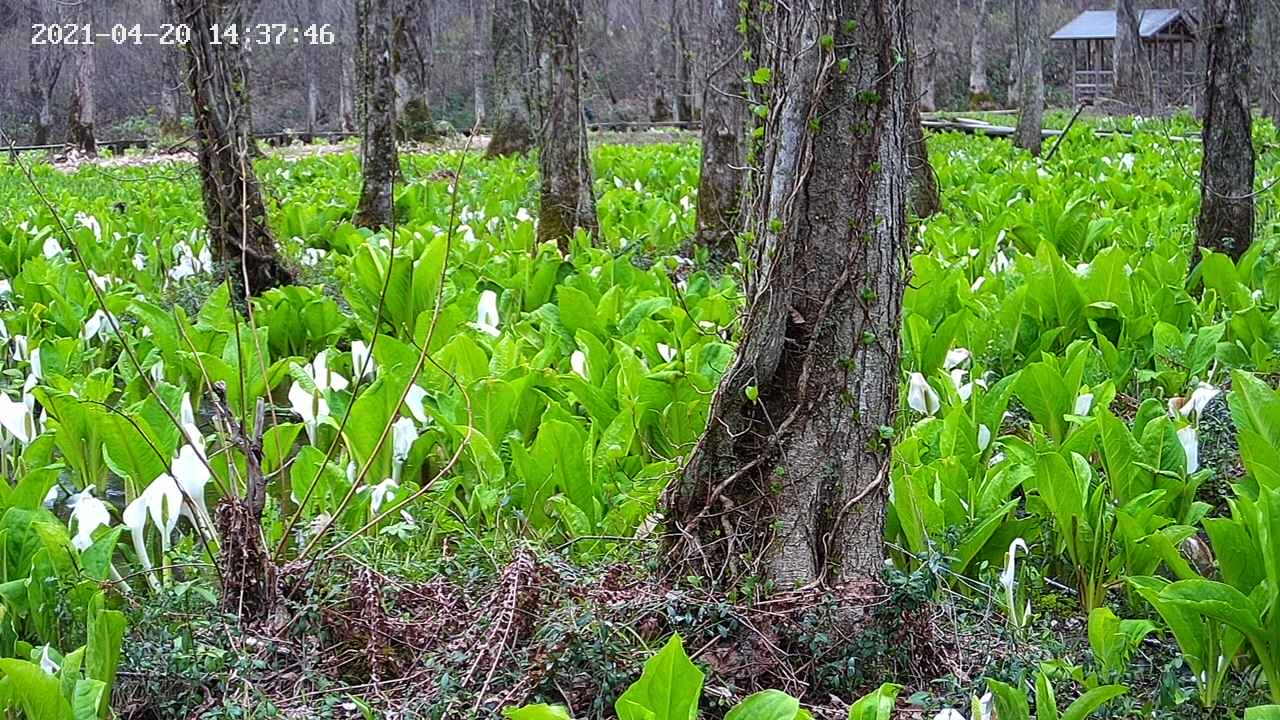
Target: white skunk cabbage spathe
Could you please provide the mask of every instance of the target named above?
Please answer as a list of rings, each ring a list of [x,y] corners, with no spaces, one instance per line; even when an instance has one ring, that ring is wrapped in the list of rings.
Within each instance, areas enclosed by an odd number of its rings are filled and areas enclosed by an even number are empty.
[[[576,350],[571,354],[570,362],[572,371],[580,376],[585,380],[589,380],[586,356],[581,350]]]
[[[324,395],[327,390],[341,391],[348,387],[349,383],[345,377],[329,369],[327,365],[327,351],[321,351],[312,362],[302,368],[314,385],[317,392],[312,393],[296,381],[291,386],[288,395],[292,409],[302,420],[310,441],[314,444],[319,425],[330,416],[330,409]]]
[[[1080,416],[1085,416],[1089,414],[1093,404],[1094,397],[1092,393],[1082,393],[1077,397],[1074,405],[1073,414]]]
[[[1024,538],[1018,537],[1011,542],[1007,551],[1005,565],[999,577],[999,581],[1006,594],[1006,608],[1009,620],[1014,626],[1019,628],[1023,627],[1031,612],[1030,601],[1028,600],[1024,609],[1020,610],[1017,606],[1016,586],[1017,580],[1016,558],[1019,548],[1026,554],[1030,552]]]
[[[155,524],[161,535],[162,555],[167,554],[173,530],[176,526],[183,505],[182,492],[171,474],[163,473],[152,482],[141,494],[125,507],[122,516],[123,524],[130,529],[133,544],[139,560],[151,586],[158,591],[160,583],[154,572],[145,541],[145,530],[148,518]]]
[[[83,491],[71,496],[66,503],[71,509],[69,525],[74,524],[77,530],[72,538],[72,544],[77,550],[84,551],[93,544],[92,534],[97,528],[110,525],[111,519],[110,513],[105,504],[93,495],[93,488],[89,487]]]
[[[1004,568],[1000,576],[1000,583],[1007,593],[1012,593],[1016,583],[1016,560],[1017,552],[1020,548],[1025,554],[1029,552],[1028,546],[1023,538],[1019,537],[1014,539],[1009,546],[1006,556],[1006,560]]]
[[[0,425],[18,440],[24,446],[28,445],[39,433],[34,415],[27,403],[13,400],[5,393],[0,392]]]
[[[289,390],[288,397],[292,411],[301,418],[311,443],[315,443],[317,430],[320,424],[330,416],[330,409],[326,399],[320,395],[310,393],[298,383],[294,382]]]
[[[910,376],[908,386],[908,406],[913,410],[921,414],[931,416],[937,413],[941,405],[939,396],[929,384],[925,377],[920,372],[913,372]]]
[[[93,314],[85,323],[82,329],[81,337],[84,341],[88,342],[92,340],[105,330],[113,332],[117,326],[115,318],[101,309],[97,309]]]
[[[351,353],[354,377],[361,378],[372,376],[375,372],[375,366],[369,346],[362,340],[354,340],[351,345]]]
[[[497,338],[500,334],[498,326],[500,322],[498,307],[498,296],[493,290],[485,290],[481,294],[477,307],[477,320],[469,325],[474,329]]]
[[[962,347],[953,349],[948,351],[945,357],[943,366],[945,370],[950,370],[959,367],[967,362],[971,359],[971,352],[967,349]]]
[[[1187,426],[1177,430],[1177,437],[1183,449],[1186,459],[1186,466],[1188,475],[1195,472],[1199,469],[1198,454],[1198,438],[1195,426]]]
[[[990,445],[992,437],[991,430],[984,424],[980,424],[977,431],[977,443],[979,451],[985,451]]]
[[[376,514],[399,485],[395,480],[389,478],[381,482],[371,488],[370,497],[371,508],[372,512]]]
[[[1191,418],[1198,421],[1200,415],[1210,402],[1214,400],[1222,391],[1218,388],[1201,381],[1179,408],[1180,414],[1184,417]]]
[[[405,404],[413,417],[417,422],[424,425],[430,421],[424,405],[427,395],[425,390],[416,384],[413,384],[409,389],[405,399]]]
[[[960,368],[950,370],[949,376],[962,402],[967,402],[972,395],[974,382],[965,382],[967,371]]]
[[[207,509],[205,499],[205,490],[212,477],[205,460],[203,450],[190,444],[184,444],[171,464],[170,475],[177,483],[183,494],[180,514],[185,515],[203,532],[210,536],[214,533],[212,520]]]
[[[398,480],[403,466],[408,458],[414,442],[418,439],[419,435],[416,425],[413,419],[401,416],[393,425],[392,441],[393,449],[393,479]]]

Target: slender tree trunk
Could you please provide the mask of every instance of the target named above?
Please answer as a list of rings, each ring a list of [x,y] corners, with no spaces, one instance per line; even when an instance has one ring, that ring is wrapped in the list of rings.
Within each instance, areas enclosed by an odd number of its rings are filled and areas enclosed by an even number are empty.
[[[598,236],[598,223],[593,192],[593,178],[581,98],[582,75],[578,39],[583,0],[531,0],[534,34],[541,46],[542,85],[539,154],[540,178],[540,214],[538,225],[538,242],[555,241],[566,252],[576,228],[586,229],[594,238]]]
[[[671,106],[666,96],[666,90],[663,86],[663,79],[660,47],[658,43],[652,43],[650,47],[650,62],[649,81],[651,102],[650,103],[650,121],[656,123],[669,122],[672,118],[672,111]]]
[[[493,0],[491,23],[492,71],[491,90],[494,103],[493,133],[485,155],[490,157],[526,153],[532,145],[533,135],[531,126],[529,93],[531,81],[530,37],[531,33],[528,0]]]
[[[362,35],[359,45],[365,54],[362,59],[362,191],[354,222],[363,227],[386,226],[392,224],[394,181],[400,170],[396,142],[396,90],[393,70],[394,38],[393,27],[396,21],[397,0],[360,0],[361,18],[356,31]]]
[[[160,86],[158,108],[158,120],[159,130],[162,135],[172,137],[180,135],[182,131],[181,123],[180,98],[182,91],[181,71],[179,67],[182,57],[180,48],[170,47],[161,47]],[[160,16],[166,22],[173,22],[171,0],[160,0]]]
[[[177,64],[179,57],[177,51],[171,48],[163,48],[161,84],[159,99],[159,129],[162,134],[168,136],[176,136],[182,133],[180,105],[180,87],[181,83],[180,74]]]
[[[1207,0],[1208,17],[1204,29],[1207,35],[1208,74],[1206,84],[1206,109],[1203,131],[1203,156],[1201,170],[1201,206],[1198,225],[1198,245],[1239,258],[1249,247],[1253,238],[1254,209],[1253,190],[1255,157],[1252,142],[1252,121],[1248,97],[1250,66],[1250,45],[1252,25],[1252,0]]]
[[[975,8],[974,27],[970,48],[970,63],[969,90],[970,108],[975,109],[986,109],[992,107],[986,62],[986,42],[988,18],[988,0],[977,0]]]
[[[1135,9],[1134,0],[1115,0],[1116,28],[1116,37],[1113,45],[1114,95],[1118,100],[1132,107],[1142,107],[1147,94],[1144,87],[1144,74],[1142,70],[1145,59],[1139,34],[1141,11]]]
[[[205,212],[210,239],[238,295],[255,295],[267,289],[292,282],[292,273],[281,261],[270,229],[250,155],[250,133],[245,102],[246,90],[241,52],[226,44],[212,44],[211,25],[228,23],[238,13],[234,0],[175,0],[176,17],[191,28],[191,40],[187,45],[187,83],[192,95]]]
[[[1280,0],[1261,0],[1262,41],[1262,56],[1259,64],[1262,71],[1262,81],[1260,89],[1260,103],[1263,116],[1269,118],[1276,127],[1280,129]]]
[[[354,51],[350,53],[344,53],[345,57],[340,61],[339,98],[339,112],[341,129],[346,132],[352,132],[356,131],[355,90],[354,86],[356,73],[353,59]]]
[[[486,65],[490,55],[488,48],[488,27],[491,14],[488,6],[489,0],[471,0],[472,44],[473,107],[476,125],[487,126],[488,120],[489,77],[490,73],[486,71]]]
[[[739,30],[740,13],[738,0],[712,0],[708,52],[712,65],[704,88],[702,126],[702,151],[698,195],[697,242],[708,250],[714,270],[722,269],[738,257],[736,238],[741,229],[742,194],[744,177],[747,106],[742,78],[746,70],[742,57],[743,37]]]
[[[95,102],[96,68],[93,44],[81,43],[75,47],[76,71],[74,87],[68,121],[66,142],[90,157],[97,156],[97,148],[95,136]],[[74,16],[80,21],[93,25],[94,17],[92,5],[81,8]]]
[[[754,155],[748,231],[755,234],[755,274],[747,285],[747,311],[737,354],[713,398],[707,429],[681,477],[667,491],[668,534],[664,560],[671,575],[701,575],[714,585],[734,585],[752,577],[781,587],[878,579],[884,567],[883,521],[888,482],[889,443],[883,429],[894,425],[900,379],[899,334],[907,245],[909,82],[905,0],[797,0],[776,6],[762,18],[769,47],[755,62],[771,69],[771,106],[760,151]]]
[[[938,181],[928,156],[928,150],[920,113],[920,100],[913,90],[908,99],[909,109],[909,117],[906,126],[907,135],[906,142],[908,171],[910,176],[909,205],[917,218],[928,218],[942,209]],[[919,56],[914,39],[908,36],[911,52],[911,59],[906,68],[909,75],[908,89],[914,88],[917,84],[915,77],[919,67],[918,60]]]
[[[675,109],[676,119],[686,129],[691,128],[693,119],[691,52],[688,46],[688,31],[686,25],[686,9],[682,5],[687,0],[673,0],[670,13],[675,61]]]
[[[918,108],[912,106],[907,127],[907,162],[910,175],[910,205],[917,218],[928,218],[941,210],[941,200],[938,180],[928,156],[928,151],[920,114]]]
[[[1045,102],[1043,72],[1043,34],[1041,30],[1041,0],[1016,0],[1020,5],[1020,21],[1024,31],[1019,34],[1022,47],[1020,82],[1021,97],[1019,101],[1020,113],[1013,144],[1029,151],[1035,156],[1040,156],[1042,140],[1042,122]]]
[[[232,46],[239,56],[237,61],[241,69],[240,76],[242,104],[242,112],[244,120],[248,151],[252,158],[260,158],[264,155],[255,137],[252,103],[252,89],[253,63],[250,43],[239,43]],[[212,6],[220,3],[225,10],[227,21],[237,26],[243,32],[253,24],[253,16],[261,0],[207,0]]]

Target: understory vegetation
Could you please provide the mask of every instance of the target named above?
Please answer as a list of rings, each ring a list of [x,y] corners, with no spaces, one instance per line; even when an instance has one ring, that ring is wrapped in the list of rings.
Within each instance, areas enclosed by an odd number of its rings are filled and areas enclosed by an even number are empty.
[[[756,582],[727,597],[662,571],[660,497],[705,430],[712,394],[733,357],[742,307],[741,266],[718,273],[692,243],[700,152],[694,143],[596,147],[593,158],[602,243],[580,232],[567,252],[535,238],[536,162],[456,152],[403,156],[392,229],[354,228],[360,166],[350,153],[257,161],[272,227],[300,282],[239,302],[206,243],[196,170],[181,164],[60,171],[25,161],[0,168],[0,465],[9,482],[0,484],[0,704],[33,718],[302,717],[509,717],[519,720],[745,718],[1023,718],[1280,717],[1280,651],[1280,193],[1259,194],[1259,235],[1240,261],[1194,246],[1199,146],[1184,120],[1133,120],[1131,137],[1078,129],[1044,162],[1016,152],[1002,139],[933,134],[929,149],[945,211],[914,226],[902,335],[902,408],[879,437],[894,446],[885,536],[892,558],[881,584],[839,593]],[[217,561],[229,527],[218,500],[250,492],[265,479],[261,534],[273,603],[255,625],[236,624],[254,589],[227,596],[229,566]],[[1258,178],[1280,178],[1276,130],[1257,127]]]

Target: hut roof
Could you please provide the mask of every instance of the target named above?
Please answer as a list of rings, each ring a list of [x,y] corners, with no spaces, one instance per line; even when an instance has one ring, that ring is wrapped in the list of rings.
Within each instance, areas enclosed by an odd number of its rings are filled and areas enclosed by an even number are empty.
[[[1049,37],[1053,40],[1081,40],[1114,39],[1116,35],[1116,15],[1114,11],[1084,11]],[[1151,38],[1181,23],[1187,33],[1191,35],[1195,20],[1179,9],[1146,9],[1141,11],[1139,34],[1141,38]]]

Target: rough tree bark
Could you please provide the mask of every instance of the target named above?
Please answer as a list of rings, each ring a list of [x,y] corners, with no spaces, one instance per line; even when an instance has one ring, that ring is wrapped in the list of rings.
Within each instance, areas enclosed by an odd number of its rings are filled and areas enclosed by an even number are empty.
[[[204,206],[210,240],[238,296],[252,295],[293,281],[292,272],[282,263],[267,222],[266,212],[250,157],[250,132],[245,101],[244,69],[241,52],[226,44],[212,44],[211,25],[226,23],[237,14],[236,0],[174,0],[177,20],[191,27],[191,40],[186,46],[187,63],[186,78],[192,97]]]
[[[970,46],[969,102],[971,109],[986,109],[993,106],[989,85],[986,63],[986,41],[988,17],[988,0],[977,0],[975,5],[974,28]]]
[[[711,7],[708,54],[710,66],[703,97],[702,152],[698,194],[697,243],[708,250],[713,268],[720,270],[738,257],[736,238],[741,229],[742,194],[744,178],[746,126],[748,111],[742,79],[747,69],[742,59],[743,36],[739,30],[740,17],[739,0],[712,0]]]
[[[1252,0],[1207,0],[1208,17],[1204,27],[1207,38],[1207,70],[1201,175],[1201,205],[1198,223],[1198,245],[1238,258],[1249,248],[1253,237],[1254,209],[1253,189],[1255,156],[1252,141],[1252,121],[1249,102],[1250,48],[1253,13]]]
[[[471,0],[472,42],[473,106],[476,124],[486,127],[488,120],[489,74],[484,67],[489,56],[488,43],[488,29],[490,14],[487,0]]]
[[[1144,57],[1140,36],[1140,25],[1141,11],[1135,9],[1134,0],[1115,0],[1116,34],[1113,46],[1114,94],[1116,99],[1132,107],[1144,107],[1147,94],[1144,80],[1143,65]]]
[[[79,43],[74,49],[76,71],[73,91],[68,119],[66,143],[91,157],[97,155],[97,148],[95,136],[95,101],[96,69],[94,45],[90,43]],[[72,19],[94,25],[94,11],[90,4],[73,11]]]
[[[493,132],[486,153],[488,157],[525,153],[532,147],[533,135],[531,127],[529,94],[531,77],[530,40],[531,33],[528,0],[493,0],[491,21],[492,77],[490,84],[493,101]]]
[[[1261,70],[1260,101],[1263,116],[1269,118],[1277,128],[1280,128],[1280,0],[1260,0],[1262,31],[1260,35],[1262,39],[1260,66]]]
[[[379,227],[392,223],[394,182],[399,170],[398,150],[396,144],[396,89],[393,69],[394,41],[393,27],[396,21],[396,0],[360,0],[357,23],[362,73],[361,93],[362,169],[362,192],[353,222],[362,227]]]
[[[1020,62],[1020,112],[1013,144],[1029,151],[1035,156],[1040,156],[1042,141],[1042,124],[1045,100],[1043,70],[1043,37],[1041,29],[1041,0],[1016,0],[1019,4],[1019,22],[1022,29],[1019,33],[1019,41],[1022,47]]]
[[[750,577],[778,582],[779,587],[879,579],[884,566],[883,525],[889,458],[888,428],[894,426],[900,382],[899,333],[907,244],[908,169],[905,163],[909,115],[905,0],[797,0],[774,5],[763,17],[770,46],[754,62],[771,69],[771,106],[761,147],[754,156],[747,230],[755,234],[755,271],[746,288],[748,300],[739,349],[713,398],[707,427],[682,476],[667,490],[666,566],[673,575],[697,574],[713,585],[733,585]]]
[[[583,0],[531,0],[533,32],[538,42],[541,71],[539,159],[540,179],[540,212],[537,232],[538,242],[555,241],[566,252],[576,228],[586,229],[595,239],[599,234],[593,187],[593,178],[581,98],[582,70],[580,62],[578,36]]]

